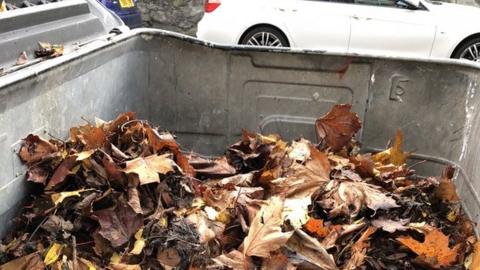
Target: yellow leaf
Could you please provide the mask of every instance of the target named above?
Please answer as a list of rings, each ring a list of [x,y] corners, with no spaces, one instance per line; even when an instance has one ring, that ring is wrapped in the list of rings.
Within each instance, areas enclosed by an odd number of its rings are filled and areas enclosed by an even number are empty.
[[[54,242],[48,251],[44,259],[44,262],[47,266],[52,264],[56,262],[61,254],[63,247],[63,245],[55,243]]]
[[[141,185],[147,184],[155,182],[160,182],[159,174],[166,174],[173,171],[176,164],[170,157],[170,154],[166,154],[162,155],[152,155],[144,158],[140,157],[130,161],[126,162],[126,167],[123,171],[128,174],[133,173],[137,174],[139,178]]]
[[[84,160],[88,158],[96,152],[96,149],[91,149],[86,151],[80,152],[77,156],[77,157],[76,161],[80,161]]]
[[[135,237],[136,241],[135,241],[133,249],[130,252],[131,254],[136,255],[140,255],[142,251],[145,246],[145,240],[143,237],[143,228],[142,228],[138,230],[138,231],[135,235]]]
[[[399,130],[397,130],[394,143],[392,147],[382,152],[376,154],[372,156],[372,160],[380,163],[385,165],[392,164],[398,166],[405,164],[407,159],[411,153],[403,152],[402,148],[403,140],[403,133]]]
[[[2,12],[6,11],[6,6],[5,1],[2,0],[0,3],[0,12]]]
[[[113,264],[120,263],[121,259],[120,255],[116,252],[114,252],[111,257],[110,259],[110,263]]]
[[[79,258],[79,264],[83,264],[88,270],[97,270],[96,266],[91,262],[90,261],[83,258]]]
[[[56,205],[57,205],[63,202],[66,198],[76,196],[80,196],[80,193],[83,192],[93,190],[91,189],[81,189],[79,190],[73,191],[69,191],[57,193],[52,194],[51,196],[52,202]]]

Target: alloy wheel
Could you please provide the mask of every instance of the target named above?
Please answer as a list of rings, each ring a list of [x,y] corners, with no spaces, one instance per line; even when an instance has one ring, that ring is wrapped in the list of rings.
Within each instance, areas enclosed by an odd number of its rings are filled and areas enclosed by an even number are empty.
[[[258,32],[253,35],[246,43],[247,45],[258,46],[282,47],[283,47],[283,45],[280,39],[275,35],[271,33],[267,32]]]
[[[461,53],[460,58],[463,59],[469,60],[471,61],[480,62],[480,43],[474,43],[468,47]]]

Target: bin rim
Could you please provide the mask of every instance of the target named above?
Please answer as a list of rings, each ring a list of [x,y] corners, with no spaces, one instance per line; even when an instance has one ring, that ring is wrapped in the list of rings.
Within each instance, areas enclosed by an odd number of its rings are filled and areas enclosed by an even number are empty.
[[[139,36],[147,40],[154,36],[162,36],[171,37],[191,43],[216,49],[242,52],[267,52],[291,54],[320,55],[342,57],[352,60],[403,61],[425,63],[431,63],[441,65],[450,65],[455,67],[476,69],[480,71],[480,63],[455,59],[439,58],[426,58],[383,55],[360,54],[331,52],[323,50],[303,49],[291,48],[255,47],[243,45],[228,45],[210,42],[188,35],[166,30],[149,28],[139,28],[130,30],[117,35],[111,34],[102,36],[95,39],[84,44],[80,44],[71,51],[59,57],[42,61],[34,61],[32,64],[11,72],[7,70],[6,74],[0,76],[0,93],[5,88],[14,84],[30,78],[35,77],[57,67],[79,59],[84,56],[118,44],[119,43]]]

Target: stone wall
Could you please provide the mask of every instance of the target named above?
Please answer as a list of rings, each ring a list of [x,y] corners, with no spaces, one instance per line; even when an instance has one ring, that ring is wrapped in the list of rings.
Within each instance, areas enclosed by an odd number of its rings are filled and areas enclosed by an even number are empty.
[[[194,36],[196,32],[196,25],[203,15],[203,0],[139,0],[138,5],[142,13],[144,24],[144,26],[149,27],[165,29],[188,34]],[[447,1],[460,4],[473,5],[479,6],[480,0],[445,0]]]
[[[142,14],[143,21],[145,27],[159,28],[188,34],[194,36],[196,32],[196,25],[203,15],[203,0],[139,0],[138,6]]]

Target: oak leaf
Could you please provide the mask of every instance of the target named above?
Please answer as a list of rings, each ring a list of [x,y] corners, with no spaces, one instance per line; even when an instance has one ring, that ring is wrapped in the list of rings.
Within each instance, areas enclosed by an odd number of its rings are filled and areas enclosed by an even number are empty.
[[[275,196],[270,198],[267,204],[262,207],[255,217],[250,227],[248,234],[244,240],[244,254],[247,256],[257,256],[266,258],[270,256],[270,252],[276,250],[285,244],[294,232],[283,232],[281,227],[284,222],[282,218],[283,207],[283,201],[278,197]]]
[[[334,106],[326,115],[316,120],[315,126],[318,139],[325,140],[327,145],[331,147],[333,151],[338,151],[349,143],[356,132],[360,131],[361,125],[360,119],[357,114],[350,111],[352,104],[340,104]]]
[[[435,228],[427,230],[425,237],[424,242],[420,242],[409,236],[398,237],[397,240],[418,255],[417,260],[426,264],[433,268],[438,269],[450,266],[456,262],[462,244],[458,244],[452,248],[449,247],[449,237],[445,235],[439,230]]]

